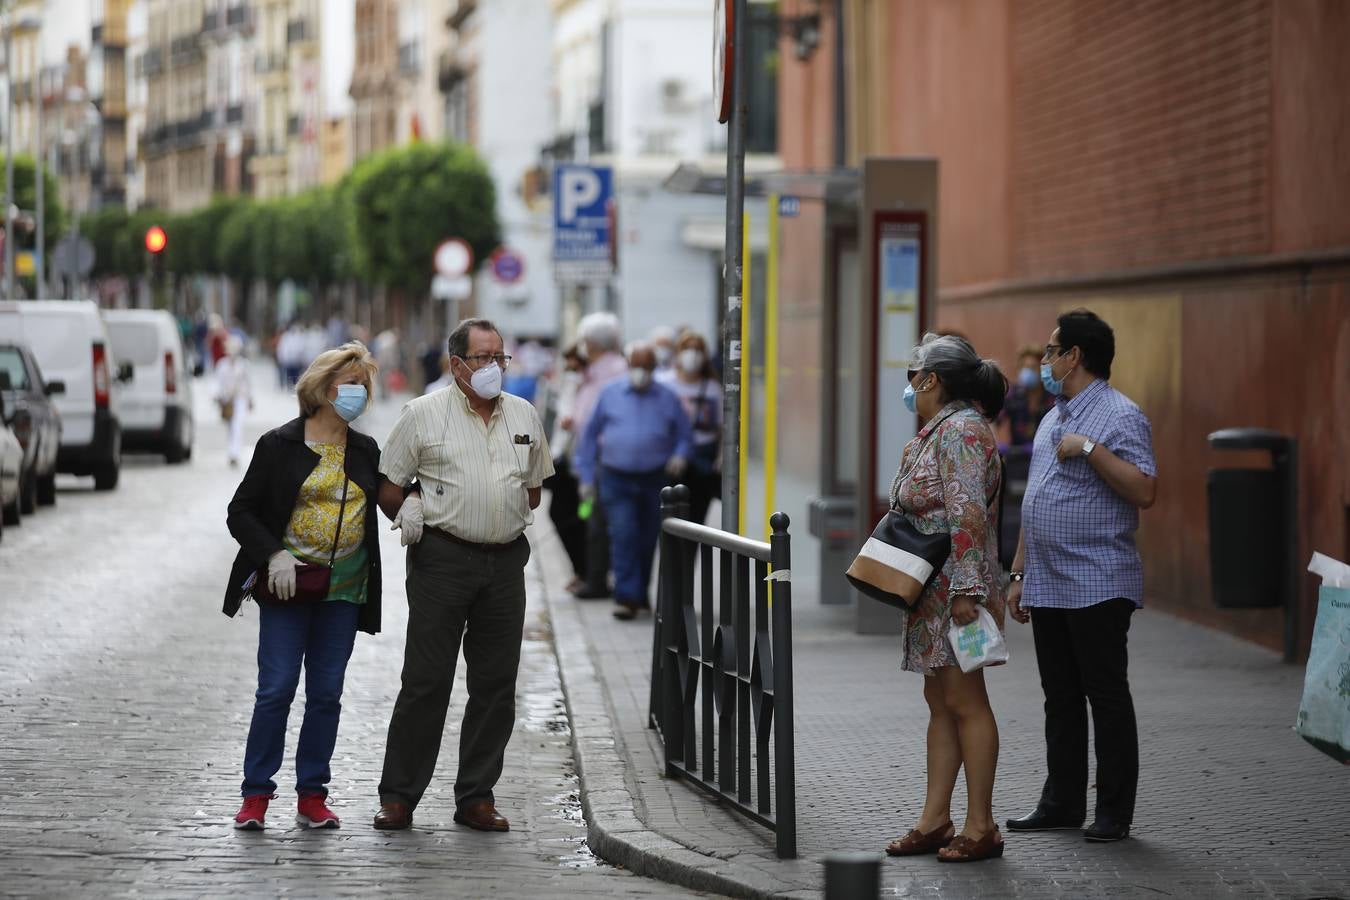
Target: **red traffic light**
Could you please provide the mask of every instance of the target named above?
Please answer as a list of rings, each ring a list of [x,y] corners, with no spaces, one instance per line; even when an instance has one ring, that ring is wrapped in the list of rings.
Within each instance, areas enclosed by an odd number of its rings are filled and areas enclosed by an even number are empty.
[[[146,232],[145,237],[145,245],[147,250],[153,254],[157,254],[163,251],[167,244],[167,236],[165,231],[158,225],[150,227]]]

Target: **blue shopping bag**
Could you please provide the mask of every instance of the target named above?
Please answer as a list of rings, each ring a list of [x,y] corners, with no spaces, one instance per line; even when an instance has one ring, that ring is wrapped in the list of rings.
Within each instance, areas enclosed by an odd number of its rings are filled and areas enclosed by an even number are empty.
[[[1320,589],[1317,616],[1305,676],[1304,689],[1295,729],[1297,733],[1316,748],[1342,763],[1350,763],[1350,588],[1324,585]]]

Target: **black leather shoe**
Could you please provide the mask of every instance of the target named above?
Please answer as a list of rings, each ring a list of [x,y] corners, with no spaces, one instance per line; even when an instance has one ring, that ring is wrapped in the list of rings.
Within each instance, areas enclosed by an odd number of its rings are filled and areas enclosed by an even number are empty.
[[[1048,812],[1038,806],[1033,812],[1024,816],[1006,821],[1007,828],[1011,831],[1020,831],[1024,832],[1069,829],[1077,829],[1082,827],[1084,819],[1081,815],[1076,817],[1059,815]]]
[[[585,585],[572,593],[577,600],[610,599],[611,593],[607,588],[599,588],[589,585]]]
[[[1123,840],[1129,836],[1129,825],[1120,823],[1108,818],[1098,816],[1090,826],[1084,830],[1084,839],[1089,842],[1113,842]]]

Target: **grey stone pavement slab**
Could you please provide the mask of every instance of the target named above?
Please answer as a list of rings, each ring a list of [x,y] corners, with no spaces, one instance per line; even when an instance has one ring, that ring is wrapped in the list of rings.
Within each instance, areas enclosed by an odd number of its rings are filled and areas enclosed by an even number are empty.
[[[0,897],[317,897],[350,896],[542,898],[561,897],[691,897],[695,892],[625,871],[599,859],[588,848],[549,622],[542,606],[538,563],[529,570],[530,608],[520,682],[518,719],[498,793],[500,807],[513,823],[510,834],[484,834],[453,825],[453,775],[464,696],[462,662],[436,779],[409,832],[379,833],[371,828],[388,717],[398,686],[406,619],[402,553],[395,534],[384,531],[385,631],[376,638],[360,634],[348,672],[342,724],[333,763],[332,804],[344,822],[338,831],[308,831],[294,821],[293,756],[303,702],[303,685],[293,707],[286,755],[265,832],[236,832],[230,822],[239,802],[240,767],[256,681],[257,608],[229,621],[218,610],[235,545],[224,528],[225,506],[243,472],[225,466],[223,430],[207,404],[208,383],[198,381],[199,439],[191,464],[171,467],[152,457],[129,457],[117,492],[95,493],[87,480],[61,478],[58,504],[6,531],[0,549]],[[261,368],[254,374],[262,395],[250,425],[253,434],[293,416],[294,401],[268,388],[269,373]],[[398,407],[388,402],[362,423],[381,439]]]
[[[894,637],[855,635],[851,610],[820,606],[803,590],[794,595],[794,657],[799,859],[777,860],[771,834],[684,783],[664,777],[657,734],[646,727],[652,619],[616,622],[606,601],[578,601],[558,588],[570,573],[555,534],[535,541],[545,566],[545,586],[572,724],[592,848],[633,870],[740,897],[816,897],[823,889],[823,858],[837,851],[868,851],[882,859],[883,896],[918,897],[1132,898],[1137,897],[1350,897],[1350,772],[1306,744],[1291,731],[1302,686],[1301,668],[1282,664],[1274,653],[1148,609],[1137,615],[1131,632],[1131,674],[1140,727],[1141,782],[1133,837],[1119,844],[1088,845],[1076,830],[1026,835],[1005,832],[1004,859],[954,867],[931,858],[885,859],[882,848],[911,827],[923,805],[925,712],[919,676],[900,671]],[[1029,628],[1010,624],[1011,662],[987,676],[1002,743],[994,807],[999,821],[1033,809],[1044,777],[1042,701]],[[964,813],[964,783],[958,783],[952,811],[957,822]]]

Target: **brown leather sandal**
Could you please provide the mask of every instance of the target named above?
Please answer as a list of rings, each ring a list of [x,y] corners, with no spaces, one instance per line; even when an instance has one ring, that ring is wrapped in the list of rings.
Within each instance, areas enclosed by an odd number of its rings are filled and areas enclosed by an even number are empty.
[[[907,833],[904,837],[890,843],[886,848],[886,853],[891,856],[909,856],[931,854],[948,845],[956,831],[951,820],[931,832],[925,834],[916,828]]]
[[[978,861],[1003,856],[1004,843],[997,827],[976,841],[963,835],[958,835],[937,855],[940,862],[958,863]]]

